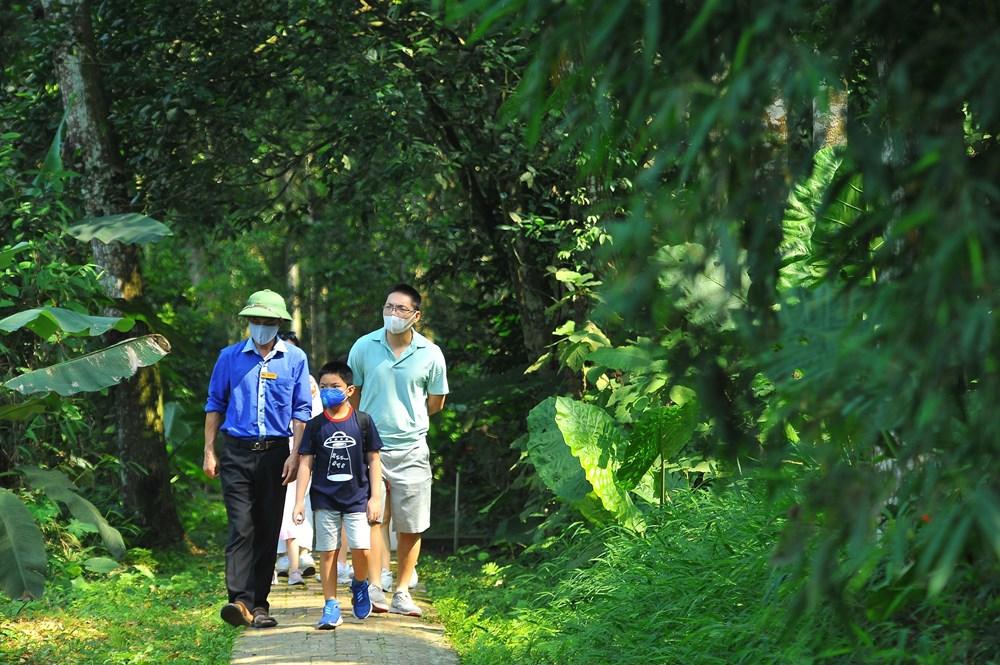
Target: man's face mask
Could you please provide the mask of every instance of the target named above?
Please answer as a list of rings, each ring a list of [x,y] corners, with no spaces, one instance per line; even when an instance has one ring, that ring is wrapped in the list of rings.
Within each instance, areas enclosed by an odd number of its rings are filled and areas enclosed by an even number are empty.
[[[266,344],[276,337],[279,327],[278,325],[257,324],[250,322],[249,327],[250,336],[256,344],[262,346]]]
[[[383,315],[384,325],[386,330],[393,334],[401,334],[411,327],[415,321],[416,311],[407,318],[402,318],[395,315]]]

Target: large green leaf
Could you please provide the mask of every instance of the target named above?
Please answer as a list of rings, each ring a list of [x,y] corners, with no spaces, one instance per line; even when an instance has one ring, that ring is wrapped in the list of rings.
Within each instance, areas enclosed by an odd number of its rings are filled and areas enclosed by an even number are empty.
[[[36,397],[17,403],[0,405],[0,421],[6,420],[13,421],[27,420],[54,407],[58,398],[54,396],[47,396],[45,397]]]
[[[68,113],[67,108],[58,127],[42,165],[32,183],[34,187],[41,187],[43,183],[48,182],[56,192],[63,192],[63,179],[68,175],[64,170],[62,157],[63,135]]]
[[[587,480],[579,461],[571,452],[555,423],[555,398],[551,396],[531,410],[527,418],[529,432],[526,445],[527,455],[542,481],[562,502],[576,509],[587,519],[598,524],[605,524],[613,520],[612,515],[606,511]]]
[[[556,423],[555,398],[550,397],[534,407],[527,416],[529,435],[527,442],[527,448],[529,459],[535,467],[542,481],[564,502],[573,505],[583,500],[591,489],[578,459],[574,457],[566,443]]]
[[[696,401],[690,400],[681,405],[664,406],[650,409],[644,412],[635,424],[618,476],[623,483],[630,487],[641,480],[655,460],[660,457],[665,461],[674,457],[690,440],[698,423],[698,406]]]
[[[115,558],[120,558],[126,550],[121,534],[113,527],[107,521],[93,504],[78,494],[78,489],[73,482],[60,471],[42,469],[34,467],[21,467],[20,469],[32,487],[44,490],[52,499],[65,504],[76,519],[92,524],[97,528],[106,547]]]
[[[624,437],[611,417],[599,407],[564,397],[557,397],[555,407],[557,425],[572,453],[579,460],[588,481],[606,509],[614,515],[619,522],[632,529],[642,531],[645,527],[642,517],[624,488],[619,486],[616,479],[617,462],[615,456],[624,446]]]
[[[779,272],[779,289],[785,290],[798,286],[812,286],[826,274],[827,266],[820,247],[842,228],[850,225],[858,216],[861,190],[859,177],[855,177],[846,183],[831,197],[830,187],[835,183],[842,161],[831,146],[817,151],[813,161],[813,171],[807,179],[795,185],[789,195],[782,223],[783,237],[779,250],[782,256],[782,265]]]
[[[12,246],[8,246],[4,250],[0,251],[0,270],[2,270],[9,266],[13,261],[15,254],[32,246],[30,243],[23,241]]]
[[[649,351],[637,346],[626,346],[622,347],[605,347],[597,348],[587,355],[586,360],[607,368],[622,370],[638,370],[648,367],[653,361]]]
[[[98,351],[55,365],[26,373],[4,383],[6,387],[26,395],[40,392],[53,391],[61,395],[66,396],[81,392],[96,391],[113,385],[134,375],[139,368],[154,364],[170,351],[169,342],[161,335],[152,334],[127,340]]]
[[[190,423],[184,420],[182,407],[179,402],[171,401],[164,404],[163,414],[164,418],[164,436],[166,440],[176,447],[181,446],[190,439],[194,431]]]
[[[0,488],[0,587],[10,598],[33,597],[40,597],[43,592],[47,562],[43,539],[34,519],[19,497],[8,490]]]
[[[103,334],[112,328],[125,333],[134,326],[134,320],[130,318],[116,317],[92,316],[57,307],[42,307],[19,312],[0,320],[0,331],[8,333],[26,327],[43,339],[48,339],[57,331],[94,336]]]
[[[95,239],[103,243],[120,242],[128,244],[144,244],[156,242],[167,236],[172,235],[171,230],[164,224],[148,216],[136,213],[125,213],[99,217],[90,217],[68,228],[67,233],[78,240],[88,242]]]

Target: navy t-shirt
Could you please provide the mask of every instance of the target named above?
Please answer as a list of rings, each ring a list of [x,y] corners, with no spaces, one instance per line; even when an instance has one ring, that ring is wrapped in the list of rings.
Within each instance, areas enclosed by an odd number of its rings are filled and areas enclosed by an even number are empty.
[[[310,497],[313,510],[325,509],[343,512],[366,512],[370,491],[367,458],[367,452],[379,451],[383,447],[374,423],[370,422],[367,439],[364,435],[356,413],[352,408],[348,416],[340,420],[333,420],[324,412],[311,419],[307,424],[300,447],[300,455],[314,455]]]

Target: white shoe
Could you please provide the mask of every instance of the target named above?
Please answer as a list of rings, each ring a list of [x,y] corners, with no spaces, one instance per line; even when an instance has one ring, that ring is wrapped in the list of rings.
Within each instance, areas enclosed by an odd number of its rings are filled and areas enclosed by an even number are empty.
[[[412,589],[416,587],[418,583],[418,575],[416,569],[414,568],[412,576],[408,584],[408,589]]]
[[[391,604],[388,610],[392,613],[400,614],[417,617],[422,616],[422,611],[414,602],[408,591],[404,590],[397,590],[393,595]]]
[[[341,564],[338,561],[337,566],[338,583],[342,585],[348,585],[352,581],[353,573],[353,567],[349,564]]]
[[[371,601],[374,613],[383,613],[388,612],[388,605],[383,591],[375,585],[369,584],[369,597]]]
[[[392,588],[393,578],[390,570],[386,569],[382,569],[380,578],[382,590],[386,592],[391,591]]]
[[[279,576],[287,576],[289,568],[289,561],[287,555],[281,555],[277,560],[275,566],[276,571]]]
[[[308,550],[302,550],[300,554],[300,568],[304,577],[309,577],[316,573],[317,569],[313,558]]]

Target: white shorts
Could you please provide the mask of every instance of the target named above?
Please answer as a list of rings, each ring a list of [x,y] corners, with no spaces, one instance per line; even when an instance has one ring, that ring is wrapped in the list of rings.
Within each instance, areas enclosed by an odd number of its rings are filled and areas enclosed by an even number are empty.
[[[383,448],[380,453],[383,475],[389,486],[389,501],[392,522],[397,532],[406,533],[421,533],[430,527],[431,492],[432,476],[429,458],[429,450],[425,442],[409,448],[395,450]],[[385,487],[383,483],[381,490],[384,506],[385,496]]]
[[[339,511],[324,509],[314,510],[315,520],[316,544],[316,551],[321,552],[339,550],[342,545],[340,541],[341,526],[344,526],[349,549],[367,550],[371,548],[371,528],[367,519],[367,514],[363,512],[356,512],[344,513]]]

